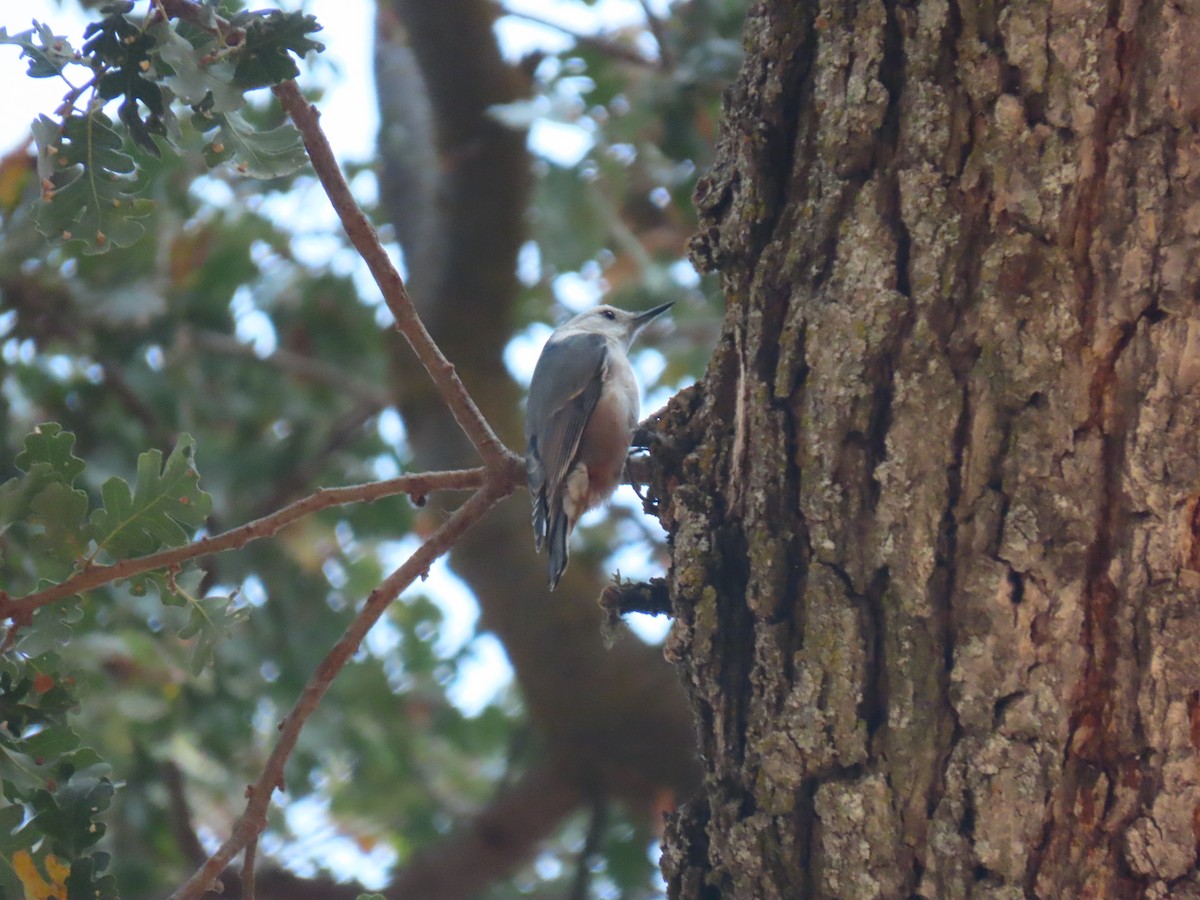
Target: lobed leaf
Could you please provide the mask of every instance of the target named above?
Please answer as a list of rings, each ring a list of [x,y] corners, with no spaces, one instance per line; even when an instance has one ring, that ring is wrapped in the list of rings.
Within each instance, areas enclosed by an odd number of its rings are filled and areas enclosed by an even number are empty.
[[[178,636],[183,642],[190,642],[190,671],[198,676],[212,659],[217,644],[231,635],[235,627],[245,621],[249,614],[248,608],[235,605],[235,596],[219,595],[196,597],[203,575],[199,569],[191,568],[180,574],[165,574],[161,572],[144,572],[130,579],[131,591],[136,595],[145,595],[150,587],[156,590],[162,603],[167,606],[189,608],[188,618],[179,629]]]
[[[163,118],[166,113],[163,92],[152,76],[146,77],[151,69],[150,54],[156,43],[155,35],[125,14],[133,9],[133,3],[123,2],[105,7],[106,17],[100,21],[89,24],[85,32],[84,54],[92,57],[94,66],[103,72],[97,84],[98,97],[105,101],[119,97],[125,97],[118,109],[119,118],[125,124],[134,143],[152,157],[159,158],[160,152],[151,135],[167,137],[168,131]]]
[[[217,129],[217,133],[205,146],[204,155],[206,163],[210,168],[233,158],[240,173],[261,179],[290,175],[302,168],[308,161],[302,138],[298,130],[289,123],[267,131],[260,131],[238,113],[213,113],[197,112],[192,118],[193,125],[202,133]]]
[[[145,229],[140,220],[153,209],[153,202],[137,198],[131,191],[136,188],[136,166],[132,157],[123,151],[123,140],[103,112],[94,111],[84,115],[70,115],[60,127],[47,117],[41,115],[33,131],[39,145],[39,171],[51,168],[50,185],[35,206],[33,218],[38,231],[47,237],[83,242],[85,254],[104,253],[113,246],[127,247],[141,237]],[[56,128],[56,138],[47,140]]]
[[[61,659],[54,653],[44,653],[37,656],[17,657],[5,660],[0,670],[0,781],[4,786],[4,794],[12,802],[26,800],[39,790],[57,790],[56,774],[64,762],[71,763],[83,752],[78,735],[66,725],[67,714],[78,702],[71,677],[63,671]],[[85,759],[89,765],[99,760],[93,754]]]
[[[192,641],[191,670],[193,675],[199,675],[212,659],[216,645],[230,635],[235,627],[245,620],[248,615],[248,609],[234,606],[234,598],[229,596],[211,596],[191,601],[191,614],[187,623],[179,632],[179,637],[184,640]]]
[[[34,613],[32,624],[19,631],[16,647],[24,654],[31,656],[38,656],[59,651],[69,643],[73,636],[73,626],[83,618],[82,608],[77,597],[56,604],[39,607]]]
[[[55,35],[49,27],[33,19],[33,28],[10,35],[5,28],[0,27],[0,45],[5,44],[15,45],[21,47],[21,57],[29,60],[27,72],[29,77],[40,78],[52,77],[61,75],[66,66],[72,64],[84,64],[83,60],[65,37]]]
[[[86,492],[56,481],[47,485],[34,496],[29,505],[29,521],[41,529],[33,537],[32,548],[43,556],[42,560],[58,564],[53,570],[38,568],[41,575],[48,578],[65,579],[77,562],[87,557],[94,528],[87,521],[89,502]]]
[[[11,858],[17,851],[26,850],[36,842],[39,836],[38,832],[34,829],[23,826],[25,812],[22,806],[15,804],[0,807],[0,854]]]
[[[109,777],[109,767],[99,759],[93,751],[84,748],[58,765],[55,790],[37,790],[29,801],[34,813],[33,822],[50,841],[54,849],[70,858],[77,857],[102,838],[106,829],[95,817],[108,808],[115,793],[115,787]]]
[[[90,538],[90,527],[86,522],[88,499],[86,493],[70,486],[85,468],[85,462],[72,454],[75,437],[56,423],[43,423],[25,437],[23,450],[15,456],[14,464],[25,473],[0,485],[0,535],[16,523],[23,522],[34,527],[31,546],[36,552],[37,573],[42,577],[61,578],[66,576],[77,561],[86,555]]]
[[[207,48],[194,46],[166,22],[158,22],[150,30],[156,41],[153,54],[173,72],[162,79],[167,87],[185,102],[193,106],[202,105],[213,112],[222,113],[239,109],[245,102],[243,88],[234,85],[234,64],[226,58],[211,58]]]
[[[138,459],[136,481],[132,490],[127,482],[115,476],[107,480],[101,488],[103,507],[92,512],[91,521],[99,547],[115,558],[144,555],[165,547],[179,546],[189,539],[192,532],[206,520],[211,507],[211,498],[198,487],[199,477],[192,460],[195,443],[190,435],[182,434],[164,466],[161,451],[153,450],[141,454]]]
[[[43,729],[24,741],[22,749],[36,760],[60,756],[79,748],[81,744],[81,738],[65,724]]]
[[[119,900],[115,875],[101,875],[111,859],[107,852],[96,852],[76,859],[71,864],[69,877],[66,882],[68,900],[75,897],[88,898],[88,900]]]
[[[87,852],[105,834],[105,826],[96,818],[109,807],[115,790],[107,765],[92,748],[84,747],[78,734],[67,723],[67,715],[79,706],[74,679],[57,654],[48,653],[33,657],[22,653],[0,659],[0,790],[8,803],[0,809],[0,860],[8,860],[9,868],[0,867],[0,896],[19,885],[18,897],[116,897],[115,881],[100,874],[108,864],[108,854]]]
[[[76,438],[73,433],[64,431],[59,423],[48,422],[39,424],[24,438],[24,449],[15,456],[14,463],[21,471],[29,472],[35,463],[46,463],[67,484],[71,484],[86,469],[86,462],[72,453]]]
[[[245,90],[269,86],[299,76],[299,69],[290,54],[304,55],[310,51],[321,52],[325,45],[309,38],[309,34],[323,29],[314,16],[298,12],[284,12],[279,9],[239,13],[231,18],[231,24],[245,30],[245,38],[234,56],[236,60],[233,82]]]

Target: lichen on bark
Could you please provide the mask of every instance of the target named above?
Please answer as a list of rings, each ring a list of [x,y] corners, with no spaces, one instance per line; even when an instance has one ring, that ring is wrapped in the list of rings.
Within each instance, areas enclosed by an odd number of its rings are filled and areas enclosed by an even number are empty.
[[[680,411],[658,489],[674,548],[672,658],[679,662],[697,710],[707,774],[702,793],[669,827],[663,866],[672,897],[1196,896],[1200,810],[1200,430],[1200,144],[1195,136],[1200,94],[1200,9],[1131,0],[1108,6],[1065,0],[970,5],[942,0],[840,3],[757,3],[746,22],[746,65],[728,94],[717,162],[696,193],[702,224],[692,247],[696,264],[720,272],[727,299],[723,340],[690,408]]]

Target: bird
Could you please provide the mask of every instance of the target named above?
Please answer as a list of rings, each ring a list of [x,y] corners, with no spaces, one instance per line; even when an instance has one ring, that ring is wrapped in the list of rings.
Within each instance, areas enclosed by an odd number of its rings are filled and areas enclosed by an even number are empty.
[[[568,538],[582,514],[607,499],[619,484],[639,413],[639,391],[627,350],[642,329],[674,304],[667,303],[637,314],[603,304],[576,315],[552,332],[538,358],[530,385],[525,424],[527,478],[532,501],[532,519],[536,551],[548,547],[548,588],[554,591],[568,563]]]

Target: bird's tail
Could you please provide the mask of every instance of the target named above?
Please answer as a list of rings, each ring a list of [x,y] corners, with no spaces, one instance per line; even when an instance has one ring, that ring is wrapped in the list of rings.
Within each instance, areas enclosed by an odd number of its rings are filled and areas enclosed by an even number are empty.
[[[535,548],[540,554],[547,530],[547,500],[545,486],[545,473],[536,450],[536,442],[532,442],[526,457],[527,478],[532,502],[532,522],[535,540]]]
[[[540,554],[547,531],[547,504],[543,494],[539,492],[534,495],[532,503],[532,521],[535,540],[535,550]]]
[[[546,542],[548,550],[548,572],[549,590],[554,591],[567,565],[569,557],[569,529],[568,517],[560,504],[553,504],[550,514]]]

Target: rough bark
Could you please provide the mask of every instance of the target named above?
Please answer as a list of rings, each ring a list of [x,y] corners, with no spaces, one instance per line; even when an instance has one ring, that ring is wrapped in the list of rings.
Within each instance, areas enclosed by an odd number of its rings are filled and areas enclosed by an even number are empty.
[[[727,99],[718,164],[697,190],[703,221],[693,257],[721,274],[728,303],[722,340],[702,384],[671,407],[661,426],[662,516],[674,539],[672,656],[684,672],[701,725],[706,777],[701,794],[670,823],[663,866],[673,898],[1200,896],[1196,849],[1200,833],[1200,461],[1200,322],[1196,305],[1200,274],[1200,8],[1193,3],[1016,0],[975,6],[947,0],[778,3],[758,4],[747,23],[745,67]]]

